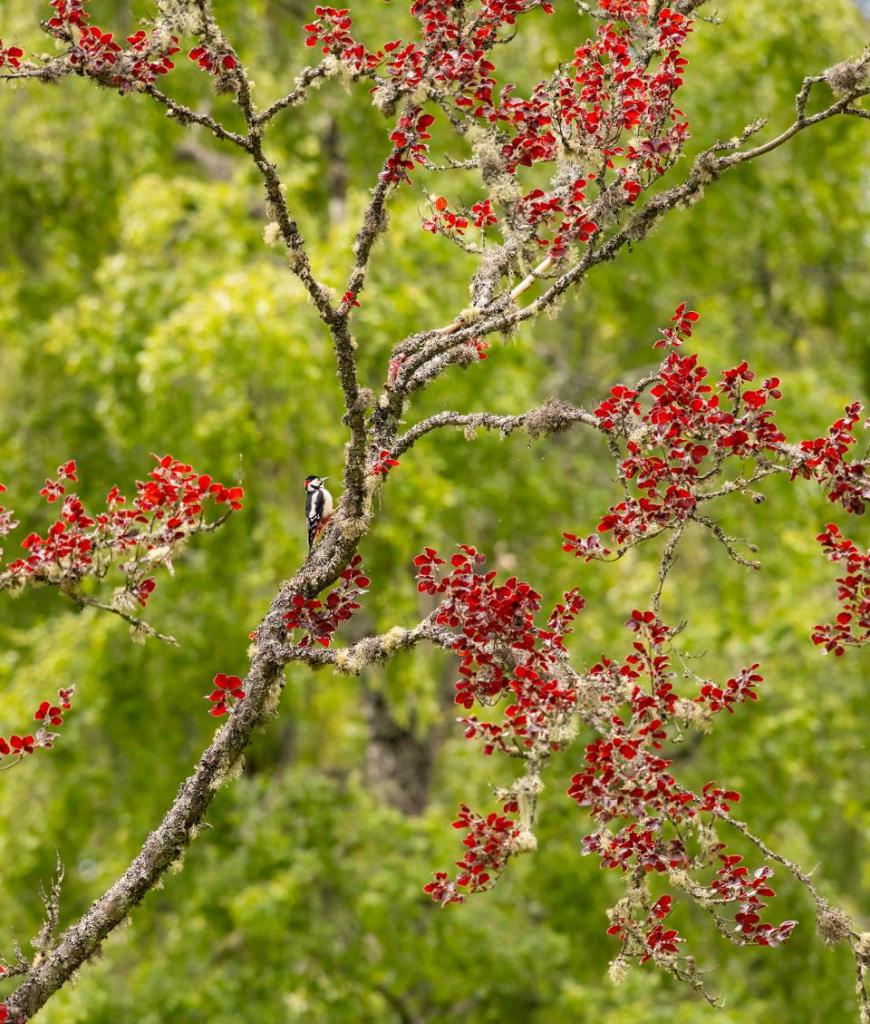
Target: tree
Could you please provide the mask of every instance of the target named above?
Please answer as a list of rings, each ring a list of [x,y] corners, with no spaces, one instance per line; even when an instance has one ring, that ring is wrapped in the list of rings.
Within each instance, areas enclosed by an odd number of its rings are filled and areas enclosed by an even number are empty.
[[[576,742],[581,721],[595,735],[569,793],[597,822],[585,848],[625,875],[628,895],[613,910],[609,932],[621,943],[612,972],[619,979],[631,961],[650,959],[703,992],[690,958],[679,955],[680,935],[666,924],[674,898],[647,889],[647,879],[661,874],[709,913],[719,931],[740,943],[776,944],[788,938],[795,922],[762,922],[770,866],[749,874],[736,853],[721,850],[714,824],[730,826],[809,888],[826,938],[849,941],[855,954],[864,1011],[866,944],[842,912],[830,907],[806,873],[776,853],[730,813],[740,794],[711,782],[698,794],[673,777],[662,744],[757,696],[758,665],[744,667],[722,686],[703,679],[688,697],[672,683],[678,628],[663,624],[660,604],[665,583],[687,530],[705,530],[739,565],[754,566],[705,506],[743,493],[757,501],[756,484],[779,474],[812,480],[849,513],[862,513],[867,490],[866,461],[846,461],[861,411],[852,403],[824,436],[789,443],[772,418],[781,383],[771,375],[756,388],[747,362],[722,371],[714,388],[696,357],[680,353],[699,316],[682,303],[654,345],[667,353],[659,368],[628,384],[616,384],[592,411],[552,399],[522,414],[439,412],[402,431],[402,419],[418,396],[452,368],[486,359],[490,340],[552,309],[569,289],[643,239],[673,210],[696,201],[725,172],[773,151],[799,133],[834,117],[865,117],[867,57],[806,77],[796,97],[795,121],[766,143],[753,143],[762,122],[699,153],[684,180],[665,188],[688,138],[688,122],[673,102],[685,73],[682,52],[698,4],[601,3],[595,35],[523,98],[496,82],[493,56],[534,18],[553,13],[543,3],[413,4],[420,40],[372,51],[355,39],[347,11],[318,7],[305,41],[325,54],[282,98],[263,110],[255,107],[247,70],[205,3],[162,3],[155,23],[120,42],[93,24],[82,0],[57,0],[46,29],[62,43],[62,56],[29,63],[18,45],[0,49],[9,77],[52,81],[77,75],[124,93],[144,93],[184,125],[198,125],[246,154],[263,180],[269,218],[265,241],[282,244],[333,345],[348,431],[342,500],[320,543],[279,593],[255,635],[247,677],[216,673],[211,713],[228,719],[131,867],[79,921],[54,940],[58,895],[48,896],[48,919],[32,964],[21,954],[11,970],[25,978],[6,1003],[7,1017],[27,1019],[66,981],[187,847],[220,783],[232,773],[253,732],[276,703],[284,667],[294,661],[353,674],[426,641],[460,656],[456,701],[467,709],[510,701],[501,720],[465,716],[466,736],[522,762],[524,773],[495,794],[503,812],[484,817],[463,806],[456,825],[468,830],[458,878],[439,872],[426,889],[444,904],[491,887],[511,857],[533,849],[536,799],[549,755]],[[357,609],[368,584],[357,550],[370,528],[380,487],[424,435],[451,428],[548,436],[579,425],[602,434],[624,493],[589,535],[566,533],[564,548],[589,562],[619,558],[645,540],[667,535],[649,609],[631,612],[632,651],[621,664],[605,658],[582,673],[568,663],[564,641],[584,602],[572,589],[539,626],[540,594],[514,577],[498,584],[475,548],[465,545],[447,563],[430,547],[416,558],[420,593],[439,599],[424,620],[333,649],[331,636]],[[90,514],[66,488],[77,467],[65,462],[43,490],[49,502],[64,498],[61,517],[46,535],[27,534],[26,557],[9,563],[2,578],[7,589],[47,582],[77,602],[126,617],[140,637],[157,632],[132,612],[151,597],[154,566],[168,563],[187,537],[222,524],[202,515],[207,499],[239,508],[243,493],[166,456],[130,506],[114,488],[104,513]],[[342,77],[370,85],[375,106],[394,121],[386,154],[357,235],[343,293],[335,297],[319,278],[263,139],[283,110],[300,105],[323,80]],[[388,226],[387,204],[421,169],[434,173],[471,172],[476,200],[462,204],[432,193],[423,226],[474,258],[471,306],[439,327],[417,330],[394,346],[378,397],[361,383],[352,326]],[[868,640],[867,555],[832,524],[818,538],[830,558],[845,565],[835,623],[817,626],[812,639],[837,655]],[[233,120],[221,121],[170,98],[155,84],[171,72],[183,35],[198,40],[188,55],[238,107]],[[10,736],[8,756],[16,762],[55,737],[42,728],[35,736]],[[93,589],[117,562],[124,585],[107,601]],[[40,703],[37,717],[59,725],[70,695],[65,689],[57,702]],[[833,102],[810,108],[817,86],[834,90]],[[463,152],[457,159],[446,150],[449,129]]]

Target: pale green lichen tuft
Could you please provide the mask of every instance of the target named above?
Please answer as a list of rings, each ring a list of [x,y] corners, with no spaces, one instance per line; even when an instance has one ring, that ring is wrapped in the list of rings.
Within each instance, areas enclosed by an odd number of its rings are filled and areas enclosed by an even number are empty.
[[[510,851],[515,854],[534,852],[537,848],[538,842],[536,837],[529,827],[522,826],[510,842]]]
[[[628,977],[630,970],[629,960],[621,955],[620,955],[610,962],[608,970],[608,976],[613,985],[617,986],[622,984]]]
[[[280,225],[274,220],[268,222],[265,226],[263,232],[263,239],[266,245],[271,246],[277,245],[281,240],[281,232]]]

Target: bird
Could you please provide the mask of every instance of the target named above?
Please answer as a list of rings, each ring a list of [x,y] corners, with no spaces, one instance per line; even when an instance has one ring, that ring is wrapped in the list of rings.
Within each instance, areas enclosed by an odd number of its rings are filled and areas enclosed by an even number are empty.
[[[316,475],[308,475],[305,480],[306,502],[306,516],[309,545],[309,550],[311,550],[333,514],[334,505],[332,496],[323,483],[329,478]]]

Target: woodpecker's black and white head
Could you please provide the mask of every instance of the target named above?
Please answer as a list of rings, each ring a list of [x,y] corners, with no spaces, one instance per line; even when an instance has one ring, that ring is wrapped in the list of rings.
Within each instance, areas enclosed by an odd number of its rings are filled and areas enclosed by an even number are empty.
[[[333,513],[333,498],[329,491],[325,488],[324,483],[328,478],[310,474],[305,480],[306,502],[306,517],[310,550]]]

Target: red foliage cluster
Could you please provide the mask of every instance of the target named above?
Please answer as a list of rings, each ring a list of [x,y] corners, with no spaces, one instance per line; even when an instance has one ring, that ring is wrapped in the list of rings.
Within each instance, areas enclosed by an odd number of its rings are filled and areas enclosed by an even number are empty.
[[[776,458],[793,475],[813,479],[850,513],[861,514],[870,489],[867,460],[846,461],[844,455],[855,442],[854,429],[861,416],[861,405],[855,402],[831,427],[826,437],[801,442],[799,448],[790,448],[774,420],[770,403],[782,398],[778,377],[765,378],[755,390],[745,386],[756,378],[746,361],[722,372],[716,390],[708,381],[708,369],[699,365],[697,355],[682,355],[674,351],[691,332],[700,315],[681,304],[655,346],[671,349],[652,380],[643,382],[652,401],[645,401],[640,390],[617,383],[594,411],[602,431],[624,441],[626,456],[620,463],[620,477],[635,490],[609,509],[597,524],[598,535],[610,534],[621,549],[680,524],[695,514],[699,502],[708,499],[703,482],[722,473],[726,459]],[[613,553],[597,538],[565,533],[563,548],[587,561]]]
[[[865,511],[865,505],[870,495],[870,460],[865,459],[846,462],[844,458],[850,447],[858,442],[853,433],[861,419],[862,404],[855,402],[846,407],[843,416],[834,422],[825,437],[802,441],[799,448],[807,456],[800,461],[793,471],[793,477],[799,475],[814,480],[828,492],[829,500],[842,505],[848,512],[859,515]]]
[[[392,41],[374,56],[385,61],[384,69],[395,87],[404,92],[413,92],[426,80],[440,90],[452,92],[457,107],[470,107],[479,99],[490,104],[495,81],[490,77],[495,68],[486,55],[498,41],[501,28],[512,29],[518,16],[539,6],[549,11],[549,5],[519,0],[485,0],[473,18],[466,19],[461,2],[437,0],[414,0],[409,10],[421,25],[421,43]]]
[[[14,46],[4,47],[0,38],[0,68],[6,65],[16,69],[20,67],[20,62],[24,52],[20,47]]]
[[[449,210],[447,198],[441,196],[434,199],[432,203],[433,215],[423,222],[423,227],[434,234],[439,232],[446,235],[463,235],[469,226],[469,218]],[[483,226],[483,219],[479,225],[475,220],[476,226]],[[474,207],[482,207],[479,202]],[[489,207],[491,212],[491,203]]]
[[[298,647],[308,647],[313,642],[329,648],[332,634],[361,607],[359,599],[371,583],[361,570],[362,557],[356,553],[340,575],[340,582],[322,601],[316,598],[308,599],[301,594],[296,594],[291,598],[292,609],[283,616],[288,631],[303,630],[303,634],[297,642]]]
[[[392,457],[391,453],[384,448],[379,454],[371,470],[375,476],[385,476],[399,464],[399,460]]]
[[[179,51],[178,38],[172,35],[169,45],[162,52],[155,45],[153,40],[143,29],[126,38],[133,53],[138,55],[138,59],[133,60],[130,71],[131,77],[144,85],[151,85],[161,76],[168,74],[175,66],[170,58]]]
[[[843,536],[836,525],[828,524],[825,529],[817,538],[830,561],[844,564],[845,574],[836,581],[838,585],[837,596],[842,608],[833,624],[816,625],[812,635],[813,642],[838,656],[844,655],[846,646],[862,646],[870,643],[870,552],[863,551],[851,540]]]
[[[745,941],[764,946],[775,946],[786,940],[796,925],[796,921],[786,921],[777,926],[761,922],[759,911],[767,906],[762,900],[774,897],[776,893],[766,882],[774,874],[770,867],[764,866],[751,873],[749,868],[741,864],[742,857],[734,854],[729,855],[719,854],[723,866],[717,872],[709,887],[716,899],[739,904],[740,909],[735,915],[736,929]]]
[[[228,676],[222,673],[217,673],[213,679],[214,690],[205,698],[212,704],[208,712],[215,717],[223,716],[245,697],[245,690],[241,678],[237,676]]]
[[[487,890],[503,870],[521,830],[514,819],[493,812],[484,817],[472,811],[463,803],[458,818],[452,823],[455,829],[469,829],[462,841],[467,850],[463,858],[456,862],[461,871],[455,880],[450,879],[446,872],[436,872],[433,881],[424,886],[424,892],[443,905],[464,902],[466,895]]]
[[[480,229],[484,229],[497,223],[497,218],[493,212],[492,207],[492,202],[489,198],[473,203],[471,210],[471,214],[474,225]]]
[[[20,524],[14,518],[13,511],[7,509],[3,506],[0,506],[0,540],[11,532]],[[0,484],[0,493],[4,493],[6,489],[5,485]],[[0,555],[2,555],[3,548],[0,546]]]
[[[677,953],[678,944],[686,940],[680,938],[677,930],[665,928],[661,923],[673,910],[672,896],[665,894],[658,899],[648,911],[644,920],[640,925],[645,951],[640,958],[640,964],[656,956],[667,956]],[[624,941],[637,927],[637,922],[627,916],[613,915],[611,926],[607,930],[607,934],[615,936]]]
[[[357,73],[380,64],[384,54],[371,54],[351,36],[352,20],[347,9],[318,6],[315,9],[315,20],[303,27],[306,34],[305,45],[309,47],[320,46],[324,54],[332,54]],[[398,44],[386,44],[393,50]]]
[[[112,33],[89,23],[90,17],[82,0],[50,0],[56,13],[46,24],[47,31],[68,45],[66,57],[70,67],[101,82],[126,92],[138,87],[151,85],[161,76],[168,74],[175,66],[171,57],[179,51],[179,39],[173,35],[167,40],[141,30],[125,38],[130,48],[125,50]]]
[[[707,717],[758,697],[754,689],[762,679],[755,665],[741,671],[723,687],[703,682],[698,695],[690,700],[681,698],[674,690],[670,658],[666,650],[672,633],[652,612],[635,610],[626,625],[636,636],[632,652],[619,667],[607,657],[592,667],[585,678],[603,707],[596,723],[600,736],[586,747],[585,767],[573,776],[569,795],[602,825],[619,818],[631,823],[614,834],[604,829],[584,839],[584,852],[599,852],[606,866],[626,868],[632,860],[647,870],[664,871],[689,864],[688,852],[679,836],[663,841],[661,832],[666,823],[689,823],[699,813],[728,813],[729,804],[740,801],[740,794],[708,783],[699,795],[681,785],[669,770],[672,762],[659,754],[671,724],[695,718],[700,713]]]
[[[701,687],[699,696],[696,698],[696,702],[704,705],[709,712],[716,713],[723,709],[733,714],[733,705],[737,703],[743,703],[747,700],[757,701],[758,696],[755,690],[757,684],[763,681],[763,677],[757,673],[758,663],[754,663],[751,667],[742,669],[736,677],[728,680],[726,686],[721,688],[711,683],[704,683]]]
[[[670,348],[674,349],[680,347],[685,339],[691,337],[694,325],[700,318],[700,314],[695,311],[686,309],[685,301],[677,307],[671,321],[671,325],[660,331],[661,336],[652,346],[657,349],[662,348]]]
[[[391,183],[398,184],[404,181],[410,183],[409,171],[413,169],[415,165],[424,163],[428,149],[426,143],[431,137],[427,130],[434,122],[434,115],[421,112],[419,107],[415,107],[407,114],[403,114],[399,119],[396,127],[389,137],[394,146],[384,165],[382,176]]]
[[[570,64],[533,88],[527,98],[517,95],[513,84],[498,85],[491,56],[495,46],[516,30],[518,18],[538,9],[552,14],[552,6],[540,0],[484,0],[472,18],[461,3],[414,0],[410,11],[420,24],[419,41],[390,40],[373,52],[353,37],[350,9],[316,6],[314,20],[305,25],[306,44],[330,55],[354,75],[370,77],[381,91],[391,91],[382,106],[392,111],[400,100],[425,88],[456,105],[456,117],[500,133],[498,143],[504,174],[516,176],[518,169],[555,161],[564,148],[600,154],[601,170],[570,175],[546,193],[538,187],[516,199],[486,195],[472,206],[470,216],[445,214],[425,223],[430,230],[443,219],[449,233],[460,233],[472,222],[481,229],[498,223],[494,205],[510,207],[511,230],[544,247],[555,260],[565,255],[573,243],[587,243],[599,228],[593,210],[629,205],[676,159],[688,134],[688,126],[673,100],[686,62],[679,52],[691,28],[691,19],[667,7],[651,18],[646,2],[603,3],[600,8],[611,19],[599,25],[595,37],[576,48]],[[111,33],[92,24],[83,0],[51,0],[55,11],[45,28],[68,46],[65,57],[70,68],[124,91],[150,85],[174,67],[171,57],[179,51],[178,38],[165,39],[140,31],[127,37],[127,49]],[[403,112],[390,137],[393,147],[381,172],[389,185],[409,181],[412,169],[427,160],[433,115],[416,104]],[[233,52],[219,52],[202,40],[189,53],[190,60],[214,75],[235,71],[239,63]],[[17,47],[0,50],[0,62],[17,63],[23,54]]]
[[[85,6],[84,0],[49,0],[50,6],[54,8],[56,13],[48,22],[49,27],[53,29],[62,29],[68,26],[83,28],[90,18]]]
[[[390,451],[386,450],[381,450],[373,465],[371,472],[375,475],[385,476],[389,473],[391,469],[396,467],[400,464],[398,460],[393,457]]]
[[[778,452],[784,437],[772,419],[772,410],[765,408],[768,398],[779,398],[774,377],[757,392],[746,392],[752,399],[733,390],[729,375],[735,371],[725,371],[718,387],[731,402],[731,408],[722,407],[720,397],[706,381],[709,372],[698,364],[697,356],[671,352],[665,359],[649,392],[654,402],[643,410],[637,391],[618,384],[595,411],[603,431],[625,437],[627,458],[620,464],[622,479],[633,482],[638,493],[614,505],[597,525],[599,534],[611,533],[618,545],[630,544],[643,537],[680,524],[695,511],[709,456],[718,467],[727,456],[742,459],[765,452]],[[565,549],[587,559],[609,555],[609,550],[580,543],[577,535],[565,534]]]
[[[40,493],[50,504],[63,500],[60,516],[43,535],[31,531],[21,543],[27,554],[6,564],[0,571],[0,589],[33,581],[73,587],[89,576],[102,579],[115,561],[126,579],[124,595],[144,606],[157,583],[147,574],[160,564],[171,565],[171,557],[185,539],[214,525],[206,520],[206,505],[227,505],[232,510],[242,509],[243,488],[237,486],[227,487],[169,455],[157,458],[157,465],[145,481],[136,481],[136,496],[129,502],[115,486],[108,492],[105,511],[89,513],[76,494],[66,492],[66,483],[77,480],[74,460],[59,466],[56,480],[47,480]],[[0,538],[16,525],[9,512],[0,507]]]
[[[555,680],[555,664],[564,651],[564,639],[585,602],[576,590],[569,592],[553,610],[545,628],[537,627],[533,618],[540,609],[540,595],[527,584],[513,577],[501,584],[495,584],[496,571],[481,572],[485,557],[467,545],[451,558],[451,571],[442,578],[438,566],[445,564],[430,547],[415,559],[419,592],[445,596],[435,615],[436,624],[458,630],[454,648],[460,663],[455,702],[470,710],[476,701],[485,707],[506,698],[511,699],[502,722],[485,722],[472,715],[458,720],[466,726],[466,738],[480,737],[484,742],[484,753],[516,751],[516,744],[526,750],[560,748],[553,734],[554,723],[571,718],[577,696]]]
[[[57,476],[55,480],[47,479],[39,493],[49,504],[54,503],[65,494],[65,486],[63,481],[78,482],[78,478],[76,474],[76,460],[70,460],[57,468]]]
[[[317,6],[314,20],[305,26],[306,46],[318,46],[354,74],[373,78],[381,89],[393,90],[387,106],[428,84],[434,94],[451,99],[467,126],[477,123],[489,132],[499,129],[498,156],[505,174],[516,177],[518,169],[555,161],[564,149],[600,154],[601,170],[567,177],[548,192],[538,187],[516,200],[488,195],[473,205],[470,215],[451,213],[444,197],[436,200],[434,216],[423,222],[427,230],[461,235],[472,221],[480,228],[498,223],[493,204],[509,205],[512,228],[543,247],[554,260],[565,256],[573,242],[587,243],[599,228],[591,212],[602,204],[614,211],[629,204],[676,160],[688,135],[688,123],[673,102],[686,62],[679,51],[692,27],[691,18],[665,7],[651,20],[646,2],[601,3],[601,9],[610,19],[599,25],[595,37],[576,48],[569,66],[534,86],[527,97],[520,97],[512,84],[498,85],[491,56],[495,45],[516,30],[517,19],[538,8],[551,14],[552,5],[534,0],[486,0],[471,18],[462,3],[414,0],[410,12],[421,24],[420,42],[389,41],[373,52],[353,36],[350,9]],[[419,131],[420,107],[413,107],[390,137],[395,145],[384,171],[389,182],[407,181],[414,164],[426,161],[428,136]],[[588,189],[595,187],[596,196],[587,200]]]
[[[214,75],[219,75],[224,71],[232,71],[239,65],[235,56],[230,53],[220,53],[201,45],[190,50],[188,56],[200,68],[209,72]]]
[[[585,195],[593,183],[613,208],[635,202],[640,193],[674,161],[688,135],[688,126],[671,98],[682,83],[681,73],[686,62],[678,50],[686,35],[665,40],[663,28],[671,11],[659,14],[659,35],[649,50],[638,57],[639,43],[649,32],[646,4],[624,4],[616,16],[626,20],[620,28],[610,21],[598,27],[596,37],[576,48],[569,72],[539,83],[525,99],[514,95],[513,86],[506,86],[495,101],[490,78],[487,89],[477,94],[472,116],[511,132],[502,152],[506,171],[514,175],[519,168],[556,160],[566,137],[574,147],[601,154],[602,173],[575,176],[549,193],[539,188],[524,196],[521,208],[531,234],[555,259],[565,255],[571,241],[587,242],[598,229]],[[552,221],[555,230],[551,238],[539,235],[541,226]],[[660,60],[650,68],[653,51],[664,52]],[[691,22],[679,15],[687,33]],[[623,143],[623,135],[630,134],[631,142]]]
[[[665,957],[677,953],[678,943],[685,941],[675,929],[667,929],[660,923],[656,923],[644,938],[649,951],[640,958],[640,964],[657,955]],[[657,917],[660,915],[653,912],[652,917]]]
[[[671,633],[651,612],[634,611],[627,625],[637,636],[634,649],[619,668],[607,658],[592,668],[587,677],[603,705],[598,727],[607,732],[586,747],[585,767],[573,776],[569,795],[602,826],[583,840],[584,853],[598,853],[604,867],[627,870],[636,864],[648,873],[700,867],[703,860],[692,855],[684,839],[698,814],[723,815],[729,812],[731,804],[740,801],[740,793],[707,783],[700,795],[681,785],[670,771],[672,762],[658,754],[673,722],[694,717],[693,704],[709,716],[758,697],[754,688],[763,680],[753,664],[722,687],[702,682],[699,694],[689,702],[674,693],[670,660],[665,648]],[[734,919],[744,941],[765,945],[774,944],[787,937],[796,922],[774,926],[746,917],[765,906],[745,891],[727,888],[714,880],[700,898],[736,904]],[[651,956],[667,951],[663,945],[665,932],[655,928],[646,936]],[[615,832],[603,826],[612,821],[628,821]],[[622,926],[611,928],[610,933],[623,935]],[[754,894],[773,896],[772,889]],[[755,877],[769,878],[770,869]]]
[[[507,701],[501,721],[482,721],[474,714],[457,719],[465,728],[466,739],[481,738],[485,755],[497,750],[512,756],[519,750],[539,757],[570,742],[569,726],[576,707],[577,691],[557,678],[557,662],[564,656],[564,640],[585,603],[577,590],[568,592],[550,613],[545,627],[536,626],[535,615],[540,609],[540,595],[527,584],[513,577],[497,585],[495,571],[484,571],[485,556],[465,544],[450,560],[451,570],[444,576],[439,567],[448,563],[429,547],[415,559],[419,592],[444,597],[434,616],[435,624],[457,631],[453,647],[460,660],[455,702],[470,710],[476,702],[485,708]],[[493,814],[485,819],[463,808],[455,827],[473,826],[464,841],[474,855],[457,863],[462,871],[454,883],[441,871],[425,890],[441,903],[460,902],[466,893],[489,886],[504,866],[523,827],[513,819]],[[510,792],[502,798],[505,812],[518,810],[516,794]]]
[[[723,686],[703,681],[694,697],[681,697],[675,690],[669,650],[673,632],[650,611],[634,610],[626,625],[634,637],[631,651],[621,665],[605,657],[580,676],[565,663],[564,639],[584,603],[578,592],[570,591],[550,615],[545,628],[535,625],[542,599],[531,586],[513,577],[499,584],[494,571],[486,571],[483,555],[464,545],[449,564],[429,547],[415,559],[419,592],[442,598],[433,616],[435,623],[454,632],[453,648],[461,662],[455,700],[464,707],[506,705],[502,719],[461,716],[467,739],[482,738],[484,754],[497,751],[535,763],[571,742],[579,715],[599,734],[586,748],[584,767],[573,775],[567,794],[589,813],[599,827],[583,840],[583,851],[600,855],[603,866],[628,871],[636,866],[647,872],[702,870],[706,861],[701,851],[690,850],[689,841],[699,816],[726,816],[741,794],[709,782],[699,794],[680,783],[671,771],[672,762],[661,753],[665,741],[684,724],[756,700],[761,677],[756,663],[740,671]],[[465,843],[475,855],[458,862],[461,872],[454,881],[440,871],[424,890],[441,903],[459,902],[469,893],[491,886],[511,854],[527,847],[517,843],[528,823],[522,815],[519,783],[499,796],[506,814],[520,810],[519,819],[492,814],[486,819],[465,809],[455,826],[470,828]],[[732,904],[740,941],[771,946],[787,937],[795,922],[774,926],[760,922],[761,897],[773,894],[765,885],[726,886],[721,872],[708,888],[697,886],[701,901],[720,906]],[[644,935],[644,959],[664,956],[676,950],[677,935],[659,924],[670,908],[670,896],[651,916],[631,922],[632,935]],[[628,921],[616,922],[609,932],[624,936]],[[753,877],[767,880],[767,869]]]
[[[74,692],[74,687],[58,689],[56,701],[43,700],[34,714],[34,720],[40,723],[36,733],[13,734],[6,738],[0,734],[0,764],[8,758],[14,758],[19,761],[25,756],[34,752],[38,749],[48,749],[52,747],[57,737],[57,733],[51,732],[47,726],[60,727],[63,723],[63,714],[71,708],[71,699]]]
[[[92,25],[82,29],[78,42],[71,50],[69,56],[70,63],[74,67],[80,67],[96,77],[100,77],[110,66],[116,65],[122,47],[114,40],[113,33],[103,32],[98,26]]]

